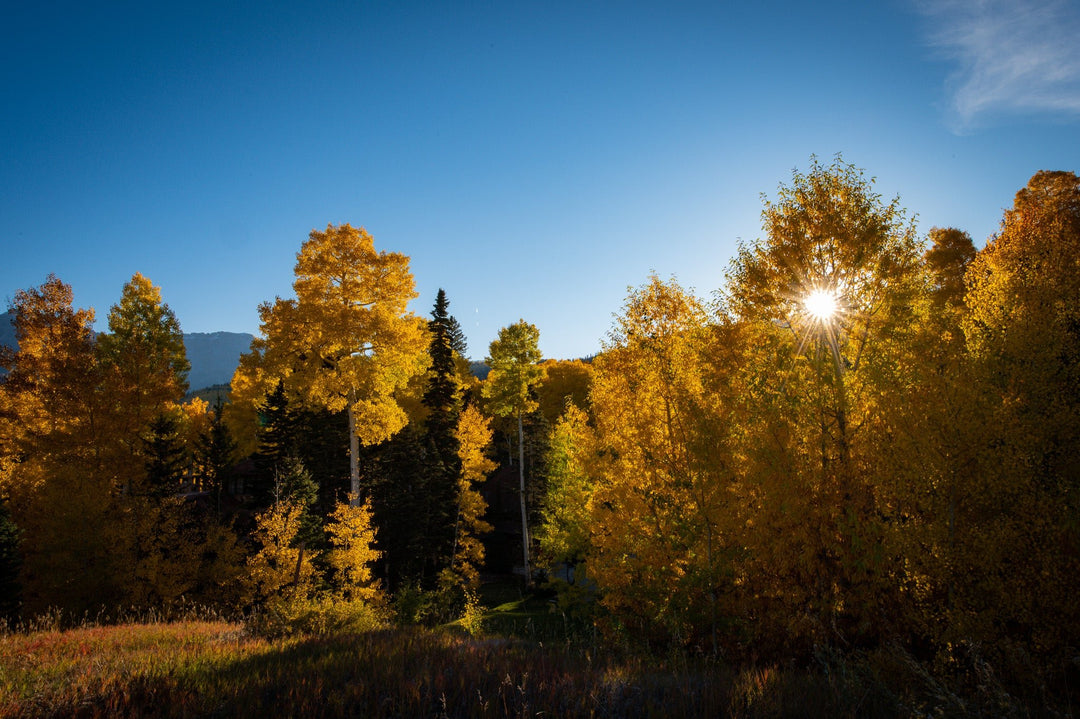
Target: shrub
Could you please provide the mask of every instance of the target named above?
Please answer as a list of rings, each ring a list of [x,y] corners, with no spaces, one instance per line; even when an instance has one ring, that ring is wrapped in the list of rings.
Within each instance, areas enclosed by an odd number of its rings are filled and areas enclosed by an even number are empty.
[[[298,634],[317,636],[328,636],[340,634],[359,634],[385,628],[388,622],[387,613],[378,607],[358,599],[344,600],[332,595],[322,595],[314,598],[294,598],[276,597],[268,601],[261,611],[254,615],[248,623],[249,630],[256,635],[269,638],[275,638]]]

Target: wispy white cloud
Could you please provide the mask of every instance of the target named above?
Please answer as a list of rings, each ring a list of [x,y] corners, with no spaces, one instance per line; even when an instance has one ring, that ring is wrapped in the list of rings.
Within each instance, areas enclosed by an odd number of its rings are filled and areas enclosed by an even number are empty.
[[[952,111],[959,130],[970,127],[982,117],[996,113],[1046,113],[1080,115],[1080,2],[1071,0],[916,0],[917,8],[929,21],[929,41],[959,65],[946,82]]]

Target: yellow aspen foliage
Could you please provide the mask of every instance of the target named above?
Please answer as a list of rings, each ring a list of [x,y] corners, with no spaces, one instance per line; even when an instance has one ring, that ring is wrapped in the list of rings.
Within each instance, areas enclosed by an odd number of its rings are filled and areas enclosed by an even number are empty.
[[[130,533],[125,532],[122,536],[129,543],[121,554],[130,561],[125,567],[125,601],[135,607],[158,607],[172,603],[184,596],[190,596],[197,583],[200,566],[200,559],[196,536],[189,526],[188,508],[182,499],[174,496],[161,499],[137,496],[125,498],[122,510],[126,516],[125,526],[131,529]]]
[[[123,579],[128,569],[122,536],[117,532],[119,515],[107,476],[86,474],[78,464],[54,462],[52,457],[28,458],[15,467],[13,474],[15,493],[11,494],[10,505],[13,518],[22,533],[23,577],[23,617],[35,616],[51,608],[60,607],[76,613],[99,610],[103,606],[116,606],[125,601],[126,588]],[[33,488],[29,493],[26,484]]]
[[[244,575],[245,563],[245,554],[243,546],[233,527],[216,522],[205,523],[204,531],[196,547],[197,575],[195,579],[195,587],[191,595],[209,606],[213,606],[226,611],[234,611],[241,601],[242,587],[241,580]]]
[[[56,605],[76,611],[91,610],[120,598],[117,580],[119,562],[110,532],[116,523],[112,477],[101,432],[103,409],[97,386],[99,377],[92,334],[93,311],[72,308],[72,288],[51,275],[41,287],[17,292],[11,307],[19,350],[0,349],[0,362],[9,372],[0,386],[0,460],[6,468],[0,490],[6,497],[12,517],[22,534],[24,614],[30,615]]]
[[[326,528],[332,548],[327,555],[327,561],[333,572],[331,583],[334,587],[337,595],[346,601],[361,600],[369,604],[380,604],[380,586],[378,580],[373,578],[372,566],[382,554],[374,548],[376,531],[371,522],[371,503],[356,504],[351,497],[349,503],[339,503],[331,514]]]
[[[544,376],[536,388],[539,409],[550,425],[555,424],[570,402],[580,408],[587,408],[592,372],[591,366],[580,360],[548,360],[539,364]]]
[[[190,447],[194,447],[199,437],[210,430],[212,413],[209,403],[198,397],[193,398],[181,404],[167,407],[166,411],[171,411],[177,418],[184,444]]]
[[[963,330],[971,356],[970,377],[979,381],[992,397],[987,418],[972,434],[990,460],[982,465],[974,496],[970,498],[972,533],[963,537],[973,556],[986,543],[987,557],[969,569],[978,583],[965,582],[955,600],[964,617],[978,618],[975,636],[988,642],[1023,641],[1037,653],[1061,659],[1073,655],[1080,629],[1076,605],[1080,559],[1080,365],[1080,179],[1072,172],[1039,171],[1016,195],[1013,206],[1005,212],[1000,229],[968,268]]]
[[[725,435],[727,428],[718,396],[707,390],[705,359],[711,336],[703,306],[674,282],[663,283],[653,275],[648,284],[630,293],[602,354],[595,360],[591,399],[597,439],[597,459],[594,472],[595,484],[588,503],[591,520],[589,574],[601,590],[604,604],[637,631],[690,640],[708,638],[715,652],[721,600],[729,587],[730,564],[724,548],[725,524],[731,515],[727,497],[733,478]]]
[[[457,502],[458,506],[453,553],[450,567],[444,571],[443,581],[461,586],[468,592],[476,592],[479,587],[479,569],[484,563],[484,548],[479,536],[491,531],[493,527],[483,519],[488,506],[477,488],[497,466],[488,456],[492,439],[492,431],[487,420],[475,406],[469,405],[460,415],[455,434],[461,466],[457,490]]]
[[[893,472],[882,463],[881,445],[891,442],[904,389],[915,380],[918,308],[927,289],[920,243],[898,200],[884,203],[861,171],[838,160],[826,167],[814,159],[808,173],[797,172],[762,211],[765,238],[741,246],[729,274],[724,305],[731,320],[742,325],[748,338],[738,380],[746,391],[746,494],[756,493],[752,538],[748,543],[756,612],[778,620],[769,630],[775,641],[803,641],[803,647],[820,641],[873,642],[891,622],[890,564],[882,537],[894,511],[889,495]]]
[[[311,549],[294,546],[300,528],[304,506],[283,500],[256,516],[257,525],[253,536],[257,552],[247,560],[247,572],[244,580],[245,600],[250,603],[261,604],[272,598],[287,595],[291,598],[306,599],[311,595],[316,585],[318,576],[313,564],[315,553]]]
[[[923,268],[929,289],[913,308],[913,334],[907,353],[898,358],[909,370],[909,380],[895,389],[888,439],[877,444],[881,479],[878,485],[879,504],[890,515],[883,538],[886,555],[896,558],[890,566],[896,597],[891,614],[892,630],[928,638],[946,646],[979,637],[977,613],[956,610],[970,590],[982,583],[983,568],[996,563],[979,518],[986,498],[984,482],[992,457],[985,451],[986,427],[992,420],[987,389],[975,378],[961,328],[964,310],[964,276],[976,254],[970,235],[954,228],[932,228],[929,233]]]
[[[258,449],[257,431],[259,427],[259,407],[266,399],[267,393],[273,389],[272,382],[266,375],[258,338],[252,342],[251,351],[240,356],[238,365],[230,381],[229,401],[223,408],[223,419],[231,435],[236,442],[238,456],[252,456]]]
[[[375,250],[372,237],[363,229],[345,224],[312,231],[298,254],[294,270],[296,299],[280,299],[260,305],[260,336],[253,341],[251,353],[243,357],[233,379],[234,401],[248,408],[234,410],[234,416],[252,418],[255,406],[282,380],[293,397],[331,412],[347,411],[349,419],[351,495],[359,497],[358,444],[371,445],[389,438],[407,424],[408,417],[394,396],[415,376],[424,372],[429,362],[427,323],[407,310],[407,303],[416,297],[406,255]]]
[[[84,443],[96,406],[94,387],[96,372],[92,328],[94,311],[72,309],[72,288],[52,275],[40,288],[18,291],[11,308],[19,348],[17,353],[6,347],[0,349],[0,364],[9,372],[0,385],[0,451],[11,461],[13,485],[10,490],[16,500],[22,492],[32,492],[45,476],[20,478],[19,466],[26,458],[72,465],[90,449]]]
[[[589,426],[587,414],[574,403],[568,403],[552,430],[546,459],[547,471],[547,483],[545,497],[540,511],[541,521],[537,537],[543,557],[552,564],[563,563],[575,565],[584,560],[589,548],[589,506],[592,494],[593,482],[588,473],[590,462],[595,452],[596,437]]]
[[[161,289],[137,272],[123,288],[120,302],[110,308],[107,332],[99,336],[96,344],[103,375],[103,395],[110,403],[111,464],[117,475],[117,482],[128,492],[140,493],[144,489],[139,486],[145,473],[144,437],[150,423],[172,404],[179,403],[187,389],[186,377],[190,367],[185,350],[180,325],[171,309],[162,300]]]

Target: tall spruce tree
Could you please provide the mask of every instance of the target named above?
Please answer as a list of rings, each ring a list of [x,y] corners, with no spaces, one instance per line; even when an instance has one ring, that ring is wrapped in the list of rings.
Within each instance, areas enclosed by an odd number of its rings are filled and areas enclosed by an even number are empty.
[[[298,433],[296,413],[291,406],[283,382],[279,381],[272,392],[267,394],[263,403],[258,406],[259,427],[256,434],[258,443],[258,448],[255,456],[256,476],[251,488],[258,506],[265,507],[274,501],[274,482],[275,470],[282,465],[290,457],[298,455]]]
[[[431,319],[428,323],[431,340],[428,351],[431,357],[430,378],[423,397],[423,404],[431,410],[426,422],[428,434],[433,438],[440,453],[445,457],[456,456],[456,442],[454,435],[458,412],[458,389],[455,373],[452,317],[448,312],[449,303],[442,288],[438,292]]]
[[[425,422],[428,450],[426,454],[428,467],[424,474],[427,484],[423,496],[424,523],[429,529],[425,542],[434,561],[433,574],[442,569],[449,560],[453,550],[454,524],[456,513],[455,501],[460,463],[456,430],[460,413],[459,388],[455,370],[454,330],[460,335],[460,328],[448,311],[449,303],[444,290],[439,288],[429,324],[431,364],[428,383],[422,402],[430,410]]]
[[[199,435],[196,448],[196,452],[204,477],[206,486],[214,498],[215,511],[220,519],[221,513],[221,499],[234,464],[237,445],[223,419],[223,405],[219,398],[214,408],[209,428]]]
[[[176,494],[180,488],[186,454],[176,421],[169,414],[161,413],[151,421],[145,439],[145,451],[146,482],[143,492],[151,496],[161,498]]]
[[[411,425],[387,441],[366,450],[364,467],[375,525],[379,529],[376,543],[381,554],[381,571],[392,591],[407,583],[425,583],[430,577],[430,565],[445,559],[440,555],[433,558],[430,538],[435,535],[432,508],[436,505],[429,494],[434,483],[429,476],[433,461],[419,429]]]
[[[464,333],[456,317],[450,315],[446,321],[451,348],[459,355],[463,358],[467,358],[467,352],[468,348]]]

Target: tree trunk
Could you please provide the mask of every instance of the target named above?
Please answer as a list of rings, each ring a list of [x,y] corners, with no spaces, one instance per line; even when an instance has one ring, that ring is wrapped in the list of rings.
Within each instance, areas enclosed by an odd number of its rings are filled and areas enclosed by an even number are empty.
[[[359,443],[355,424],[354,403],[355,399],[354,392],[350,392],[350,397],[347,409],[348,415],[349,448],[350,470],[350,488],[351,494],[350,505],[356,507],[360,506],[360,483],[358,457]]]
[[[529,561],[529,534],[527,524],[527,517],[524,460],[524,450],[522,416],[520,409],[517,416],[519,439],[519,480],[523,546],[523,557],[525,576],[525,581],[527,586],[531,584],[531,577]]]

